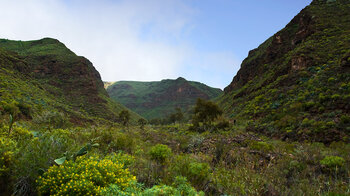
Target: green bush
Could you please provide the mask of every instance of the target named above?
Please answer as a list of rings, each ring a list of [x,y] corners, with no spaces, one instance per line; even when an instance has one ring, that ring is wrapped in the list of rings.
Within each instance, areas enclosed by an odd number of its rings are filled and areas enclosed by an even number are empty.
[[[204,188],[205,184],[210,180],[211,174],[211,169],[208,163],[203,162],[203,163],[193,158],[189,155],[178,155],[173,160],[169,169],[171,176],[182,176],[186,177],[193,186],[199,189],[200,189]]]
[[[144,191],[142,195],[145,196],[168,196],[172,195],[173,196],[177,196],[181,195],[177,189],[173,187],[165,185],[156,185],[151,188]]]
[[[249,146],[251,149],[265,152],[271,151],[273,148],[273,146],[272,145],[267,143],[263,141],[253,141]]]
[[[103,188],[99,195],[106,196],[124,196],[137,195],[141,195],[142,191],[142,184],[139,184],[134,181],[133,181],[124,189],[120,188],[117,184],[113,184],[108,187],[104,189]]]
[[[69,126],[69,122],[63,113],[52,111],[45,111],[39,115],[35,116],[33,120],[34,122],[40,125],[45,125],[54,128],[62,128],[67,126],[68,124]]]
[[[42,133],[38,132],[36,137],[28,137],[25,139],[19,140],[17,145],[18,151],[16,158],[16,162],[15,167],[13,174],[16,179],[16,184],[15,191],[20,195],[27,195],[31,193],[36,191],[35,181],[38,177],[40,173],[39,172],[45,171],[50,165],[54,164],[54,160],[59,157],[61,157],[64,152],[73,150],[75,146],[74,143],[71,132],[67,130],[57,129]],[[23,136],[27,136],[26,131]],[[14,129],[14,133],[16,133],[16,129]],[[23,133],[21,138],[25,138],[27,137],[22,137]]]
[[[20,112],[19,108],[17,107],[18,103],[19,102],[13,101],[11,103],[3,102],[2,100],[1,104],[3,108],[5,113],[10,114],[14,116],[16,118]]]
[[[197,192],[189,183],[186,177],[181,176],[177,176],[175,179],[173,184],[172,185],[172,186],[177,188],[181,195],[188,196],[197,196],[202,195],[204,196],[204,193],[202,192]]]
[[[17,105],[21,113],[25,116],[29,118],[33,117],[32,116],[32,107],[29,105],[25,103],[20,103]]]
[[[10,191],[13,179],[12,175],[12,171],[14,168],[15,161],[16,147],[16,143],[10,139],[2,137],[0,137],[0,192],[5,195],[10,195]]]
[[[7,175],[9,171],[10,167],[11,167],[14,161],[14,152],[16,148],[15,147],[15,142],[8,138],[0,137],[0,178],[1,178]]]
[[[321,164],[329,168],[335,168],[339,167],[338,168],[343,166],[345,162],[345,161],[342,157],[336,156],[326,156],[325,158],[320,161],[320,165]]]
[[[172,154],[172,150],[166,145],[160,144],[156,144],[158,145],[153,146],[149,152],[150,155],[152,160],[159,161],[157,162],[164,163]]]

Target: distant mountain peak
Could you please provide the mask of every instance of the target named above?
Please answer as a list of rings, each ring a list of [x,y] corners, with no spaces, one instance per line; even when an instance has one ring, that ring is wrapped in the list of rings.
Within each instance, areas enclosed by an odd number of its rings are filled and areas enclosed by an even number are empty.
[[[116,82],[106,88],[109,96],[122,104],[148,119],[157,118],[164,118],[172,112],[174,111],[175,107],[180,107],[184,111],[189,110],[191,106],[195,104],[197,98],[208,99],[212,99],[222,95],[222,89],[213,88],[198,82],[188,81],[181,77],[174,79],[165,79],[158,82],[147,82],[125,81]]]

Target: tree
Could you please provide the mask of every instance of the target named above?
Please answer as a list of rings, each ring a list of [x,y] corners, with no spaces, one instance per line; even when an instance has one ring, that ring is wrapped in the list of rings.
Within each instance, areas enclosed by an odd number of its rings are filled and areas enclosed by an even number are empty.
[[[176,107],[175,110],[175,112],[170,115],[169,118],[171,123],[180,122],[184,119],[184,115],[181,109],[182,108]]]
[[[130,114],[128,110],[122,110],[119,114],[119,121],[125,126],[127,126],[129,122],[130,118]]]
[[[143,119],[145,118],[141,118],[138,120],[138,124],[139,124],[141,129],[143,130],[145,125],[147,124],[147,120]]]
[[[205,129],[205,127],[211,127],[212,123],[215,119],[221,115],[222,115],[223,111],[218,107],[218,105],[211,101],[208,101],[198,98],[194,109],[194,116],[193,114],[192,122],[194,126],[195,127],[199,128],[202,123]]]

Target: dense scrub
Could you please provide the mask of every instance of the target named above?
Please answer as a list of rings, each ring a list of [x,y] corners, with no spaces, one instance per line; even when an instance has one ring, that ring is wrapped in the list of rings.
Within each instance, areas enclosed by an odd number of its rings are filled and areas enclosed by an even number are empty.
[[[312,195],[325,194],[350,194],[348,178],[350,174],[350,145],[342,142],[334,142],[327,146],[321,143],[298,142],[285,142],[278,140],[273,140],[256,134],[243,132],[237,127],[232,127],[226,131],[204,132],[189,131],[190,125],[180,124],[168,126],[154,126],[146,125],[143,129],[131,126],[126,127],[116,124],[112,126],[106,126],[51,128],[24,121],[16,122],[10,133],[7,119],[8,115],[2,115],[0,145],[0,190],[5,196],[13,193],[17,195],[56,194],[84,195],[88,194],[99,195],[131,195],[132,193],[142,195],[215,195],[277,195],[300,194]],[[63,156],[69,157],[76,152],[82,152],[81,148],[92,142],[99,144],[74,159],[56,160]]]

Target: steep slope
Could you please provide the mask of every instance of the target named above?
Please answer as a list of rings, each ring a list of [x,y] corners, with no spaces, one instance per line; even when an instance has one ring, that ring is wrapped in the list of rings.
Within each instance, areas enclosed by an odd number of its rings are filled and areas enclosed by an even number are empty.
[[[283,29],[271,37],[257,48],[249,52],[248,56],[243,62],[239,71],[229,86],[225,88],[225,95],[220,99],[219,103],[224,109],[227,116],[240,120],[249,119],[247,129],[270,135],[295,140],[313,140],[327,143],[336,140],[342,140],[349,141],[350,131],[349,123],[350,97],[350,0],[315,0],[304,9]]]
[[[180,107],[183,111],[187,111],[195,102],[197,98],[212,99],[217,97],[223,93],[220,89],[212,88],[198,82],[188,81],[181,77],[175,80],[163,80],[159,82],[144,82],[124,81],[116,82],[107,86],[107,92],[113,99],[123,104],[127,107],[148,119],[159,118],[163,118],[165,117],[174,111],[175,107]]]
[[[38,111],[42,106],[48,106],[47,110],[54,108],[70,115],[72,121],[81,121],[82,119],[97,118],[104,118],[110,120],[115,120],[118,112],[127,108],[111,100],[105,90],[99,74],[95,69],[90,61],[85,58],[76,55],[57,40],[49,38],[45,38],[37,41],[14,41],[2,39],[0,41],[1,54],[0,58],[2,79],[0,83],[2,92],[1,97],[2,105],[6,105],[9,100],[14,99],[21,103],[25,103],[34,106],[34,111]],[[139,116],[132,113],[133,117]]]

